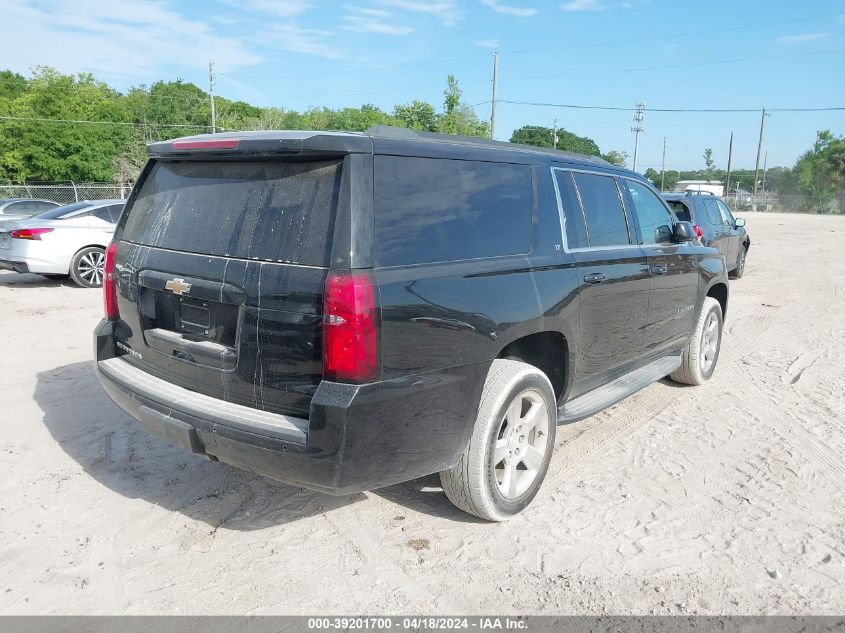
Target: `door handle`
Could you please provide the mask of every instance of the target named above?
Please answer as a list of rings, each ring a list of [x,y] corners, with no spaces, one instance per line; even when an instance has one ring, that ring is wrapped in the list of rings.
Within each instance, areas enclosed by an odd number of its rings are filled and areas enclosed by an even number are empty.
[[[592,284],[600,283],[606,279],[605,274],[601,273],[589,273],[584,276],[584,282]]]
[[[661,275],[667,273],[667,267],[663,265],[651,265],[650,270],[651,274],[657,275]]]

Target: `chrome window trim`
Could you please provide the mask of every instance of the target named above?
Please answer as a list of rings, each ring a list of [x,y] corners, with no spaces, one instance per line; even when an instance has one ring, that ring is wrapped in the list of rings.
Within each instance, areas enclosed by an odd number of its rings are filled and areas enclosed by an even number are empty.
[[[642,182],[634,178],[624,175],[601,171],[570,167],[551,165],[550,169],[557,202],[563,248],[565,252],[570,253],[587,252],[609,250],[619,250],[629,248],[641,248],[642,245],[631,242],[636,236],[631,233],[632,228],[628,214],[627,207],[618,182],[618,178],[626,178],[638,182]],[[587,238],[589,243],[589,224],[586,217],[580,191],[574,178],[575,173],[594,175],[610,178],[614,183],[623,213],[630,244],[624,245],[600,246],[596,247],[592,246],[575,248],[570,248],[567,240],[566,227],[566,220],[556,174],[555,172],[567,172],[571,179],[584,223]]]

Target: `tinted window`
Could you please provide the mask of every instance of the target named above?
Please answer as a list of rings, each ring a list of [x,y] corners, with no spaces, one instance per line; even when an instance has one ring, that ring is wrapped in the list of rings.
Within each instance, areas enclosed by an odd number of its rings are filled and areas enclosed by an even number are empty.
[[[388,266],[467,259],[529,252],[532,224],[532,188],[529,166],[454,160],[375,156],[375,231],[376,261],[379,266]]]
[[[699,205],[704,208],[708,223],[712,225],[719,225],[723,224],[722,217],[715,200],[708,198],[706,199],[700,199]]]
[[[157,162],[143,183],[132,207],[128,209],[123,238],[129,241],[151,246],[212,255],[326,266],[329,262],[334,221],[340,185],[341,167],[340,161],[302,162],[222,162]]]
[[[591,247],[622,245],[629,244],[627,226],[622,205],[614,179],[610,177],[590,174],[574,173],[573,175],[578,189],[587,223],[589,241]]]
[[[119,221],[120,217],[124,204],[122,202],[121,204],[111,205],[108,208],[110,214],[112,218],[112,223],[116,223]]]
[[[573,184],[571,172],[556,170],[555,175],[565,219],[567,245],[568,249],[589,247],[584,219]]]
[[[99,207],[91,212],[91,215],[101,220],[111,223],[113,222],[112,218],[109,212],[109,207]]]
[[[673,222],[671,215],[659,197],[642,184],[628,180],[624,180],[631,196],[635,216],[640,229],[643,244],[653,244],[671,242]]]
[[[691,217],[690,211],[683,202],[679,201],[668,201],[669,206],[671,207],[677,217],[680,221],[695,222]]]
[[[48,202],[43,201],[35,203],[36,208],[36,212],[43,212],[55,208],[60,205]]]
[[[36,211],[35,203],[27,201],[22,202],[16,202],[7,206],[5,210],[5,214],[28,215],[33,215]]]
[[[91,202],[81,202],[54,208],[39,214],[37,218],[44,219],[57,219],[74,213],[92,206]]]
[[[720,201],[716,201],[718,207],[724,224],[733,228],[735,221],[730,211],[724,203]]]

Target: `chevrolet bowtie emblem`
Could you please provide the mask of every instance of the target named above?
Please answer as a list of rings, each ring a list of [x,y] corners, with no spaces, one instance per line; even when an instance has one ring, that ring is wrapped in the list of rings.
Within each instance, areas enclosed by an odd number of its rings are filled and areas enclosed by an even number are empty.
[[[165,288],[177,295],[181,295],[186,294],[190,291],[192,285],[190,283],[186,283],[183,279],[179,278],[175,278],[166,282]]]

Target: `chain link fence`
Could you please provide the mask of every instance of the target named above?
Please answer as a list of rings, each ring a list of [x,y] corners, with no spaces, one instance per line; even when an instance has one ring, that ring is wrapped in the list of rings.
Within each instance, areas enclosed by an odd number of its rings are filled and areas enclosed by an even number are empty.
[[[7,198],[34,198],[50,200],[64,205],[85,200],[124,199],[129,195],[131,188],[129,184],[120,185],[112,183],[71,183],[45,183],[23,184],[0,183],[0,199]]]

